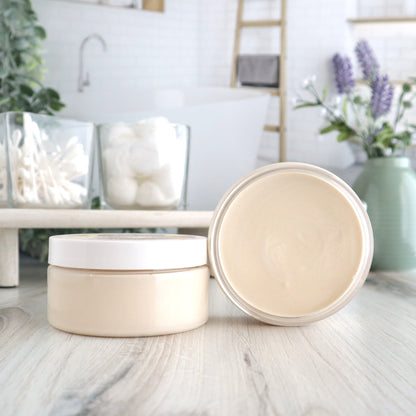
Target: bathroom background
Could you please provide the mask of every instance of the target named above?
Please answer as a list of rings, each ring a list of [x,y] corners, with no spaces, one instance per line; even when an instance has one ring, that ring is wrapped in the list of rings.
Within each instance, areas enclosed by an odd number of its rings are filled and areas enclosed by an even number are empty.
[[[237,0],[166,0],[164,13],[109,7],[58,0],[34,0],[34,7],[38,14],[40,22],[46,28],[48,36],[45,43],[47,72],[45,82],[58,90],[64,102],[71,107],[71,97],[76,94],[78,71],[78,53],[81,41],[90,33],[101,34],[109,47],[104,54],[98,41],[88,44],[86,60],[92,83],[82,94],[93,94],[97,89],[107,91],[127,89],[132,86],[150,88],[200,86],[229,86],[237,9]],[[358,1],[334,0],[289,0],[287,15],[287,63],[288,101],[287,134],[288,160],[308,162],[331,168],[341,169],[353,164],[353,157],[347,145],[336,143],[335,134],[318,137],[317,131],[322,124],[319,110],[291,111],[291,98],[295,96],[303,79],[315,73],[319,87],[332,78],[331,58],[336,51],[352,55],[354,43],[361,38],[367,38],[375,51],[383,69],[389,73],[391,79],[404,79],[413,74],[416,67],[416,56],[410,52],[416,47],[416,23],[362,24],[348,23],[348,18],[355,15],[374,16],[405,15],[413,2],[377,0]],[[279,49],[279,28],[249,28],[243,31],[241,53],[276,53]],[[279,18],[280,2],[273,0],[245,0],[245,19]],[[278,139],[275,133],[264,132],[258,154],[258,165],[278,161]],[[277,124],[279,99],[272,96],[268,117],[268,124]]]

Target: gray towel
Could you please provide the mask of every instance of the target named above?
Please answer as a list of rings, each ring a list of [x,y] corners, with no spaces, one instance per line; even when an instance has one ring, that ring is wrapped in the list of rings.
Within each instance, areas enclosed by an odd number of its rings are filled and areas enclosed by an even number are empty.
[[[270,87],[279,88],[279,55],[239,55],[237,59],[237,80],[244,86]]]

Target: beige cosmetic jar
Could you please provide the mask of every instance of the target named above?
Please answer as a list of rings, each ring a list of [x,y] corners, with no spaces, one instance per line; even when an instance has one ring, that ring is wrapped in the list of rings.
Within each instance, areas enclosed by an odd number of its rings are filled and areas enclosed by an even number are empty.
[[[302,325],[328,317],[346,305],[353,297],[364,282],[369,272],[373,253],[373,236],[370,222],[363,204],[351,188],[339,178],[326,170],[310,165],[298,163],[280,163],[261,168],[248,175],[229,190],[217,206],[209,232],[208,245],[211,268],[220,286],[232,302],[246,313],[266,323],[278,325]]]
[[[206,238],[197,236],[150,234],[126,234],[87,234],[54,236],[50,238],[49,247],[48,292],[48,319],[51,325],[61,330],[84,335],[122,337],[170,334],[190,330],[202,325],[208,320],[208,295],[209,269],[207,265],[207,247]]]

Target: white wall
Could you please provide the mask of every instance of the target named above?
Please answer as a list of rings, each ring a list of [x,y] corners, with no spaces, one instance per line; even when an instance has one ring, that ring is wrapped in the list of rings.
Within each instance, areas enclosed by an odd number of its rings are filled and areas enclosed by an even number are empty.
[[[416,22],[411,22],[405,23],[401,22],[399,23],[373,24],[360,24],[352,25],[351,29],[352,37],[354,41],[364,38],[368,40],[375,51],[381,66],[381,70],[389,75],[391,80],[406,80],[410,76],[416,76],[416,55],[414,51],[416,47]],[[356,11],[356,16],[375,17],[416,16],[416,1],[412,0],[357,0]]]
[[[341,0],[316,0],[312,2],[308,0],[289,1],[288,20],[288,84],[289,108],[291,108],[290,97],[294,97],[301,90],[300,85],[303,79],[309,75],[316,75],[317,79],[318,91],[322,91],[326,81],[331,86],[330,92],[334,92],[334,83],[331,58],[338,52],[343,55],[349,52],[348,48],[349,30],[346,20],[347,16],[347,1]],[[318,131],[324,125],[320,110],[307,108],[295,111],[289,110],[288,123],[288,140],[289,158],[298,161],[305,161],[329,167],[342,167],[354,162],[351,153],[346,143],[337,143],[335,134],[319,136]]]
[[[78,68],[78,51],[81,41],[86,35],[96,32],[104,37],[108,45],[107,53],[102,52],[100,45],[93,41],[87,45],[86,65],[91,75],[91,91],[96,88],[125,88],[133,85],[140,87],[186,86],[199,85],[229,85],[237,4],[237,0],[166,0],[166,13],[160,13],[110,8],[98,6],[64,2],[59,0],[34,0],[34,6],[49,35],[46,44],[46,63],[49,69],[45,82],[59,90],[65,101],[65,96],[76,91]],[[337,51],[346,52],[349,45],[349,28],[346,22],[347,13],[346,6],[347,0],[288,0],[288,155],[290,160],[306,161],[327,166],[343,166],[353,161],[348,148],[337,143],[332,135],[318,140],[316,133],[322,121],[318,110],[291,110],[290,98],[294,96],[303,78],[311,74],[317,74],[321,87],[330,76],[330,58]],[[272,53],[279,49],[279,29],[263,29],[249,28],[244,30],[241,52]],[[246,0],[246,19],[278,18],[280,11],[279,0]],[[259,164],[276,161],[278,153],[278,140],[276,134],[265,132],[259,152]],[[267,121],[271,124],[277,123],[279,99],[273,97]]]
[[[322,88],[326,81],[332,81],[332,69],[330,59],[336,52],[347,53],[349,45],[350,31],[346,20],[348,16],[348,2],[344,0],[288,0],[288,60],[287,64],[288,82],[288,160],[304,161],[330,167],[337,166],[342,167],[354,162],[347,144],[338,144],[334,135],[318,137],[317,133],[323,122],[318,109],[310,109],[291,111],[291,100],[296,94],[302,81],[306,76],[314,74],[318,77],[318,85]],[[200,68],[199,81],[203,84],[228,85],[230,78],[237,0],[202,0],[200,41],[203,51],[200,57]],[[260,29],[248,28],[243,30],[241,52],[246,53],[276,53],[280,48],[280,29]],[[280,2],[269,0],[245,0],[245,19],[280,18]],[[278,161],[278,136],[273,133],[264,133],[259,153],[259,164]],[[268,124],[278,124],[279,100],[273,96],[267,119]]]
[[[58,0],[34,0],[33,3],[40,21],[45,27],[48,35],[45,44],[46,53],[45,57],[48,70],[45,82],[58,89],[64,99],[66,94],[76,92],[78,71],[78,52],[82,39],[93,32],[103,36],[108,46],[107,52],[103,52],[100,44],[93,40],[86,46],[87,50],[85,64],[91,75],[91,85],[88,89],[103,88],[110,90],[114,88],[125,88],[133,85],[147,88],[177,85],[185,86],[198,84],[198,37],[199,7],[198,2],[191,0],[167,0],[166,13],[160,13],[66,2]]]

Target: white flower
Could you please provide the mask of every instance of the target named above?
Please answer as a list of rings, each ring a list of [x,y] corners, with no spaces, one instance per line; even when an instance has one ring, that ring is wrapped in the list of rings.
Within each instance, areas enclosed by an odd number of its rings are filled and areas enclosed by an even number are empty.
[[[337,96],[333,97],[330,103],[330,106],[333,107],[339,107],[341,103],[341,98],[338,94]]]
[[[291,101],[292,107],[296,107],[297,105],[301,104],[301,98],[297,96],[295,96],[291,98]]]
[[[316,80],[316,75],[310,75],[304,79],[302,83],[302,87],[303,89],[307,89],[311,86],[315,84]]]

